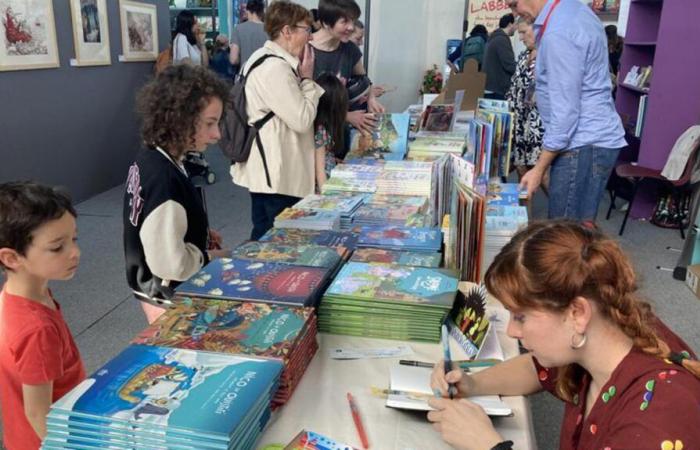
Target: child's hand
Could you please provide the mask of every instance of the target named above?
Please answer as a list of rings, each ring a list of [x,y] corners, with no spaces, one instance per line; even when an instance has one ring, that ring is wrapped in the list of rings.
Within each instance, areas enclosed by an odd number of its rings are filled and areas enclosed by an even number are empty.
[[[222,248],[223,240],[223,239],[220,233],[219,233],[215,230],[210,228],[209,231],[209,250],[217,250]]]

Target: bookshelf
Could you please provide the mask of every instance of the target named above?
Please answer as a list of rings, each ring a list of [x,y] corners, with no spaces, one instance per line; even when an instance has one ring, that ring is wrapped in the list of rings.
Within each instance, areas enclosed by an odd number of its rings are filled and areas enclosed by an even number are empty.
[[[700,122],[700,83],[697,75],[700,71],[700,53],[693,47],[698,38],[697,18],[700,14],[700,1],[656,0],[631,0],[628,23],[620,69],[616,106],[629,135],[633,135],[636,125],[640,99],[644,95],[648,95],[645,122],[641,137],[637,140],[628,138],[631,146],[639,146],[637,164],[655,169],[662,169],[677,138],[689,127]],[[649,89],[624,84],[624,77],[634,65],[641,67],[651,65],[653,69]]]

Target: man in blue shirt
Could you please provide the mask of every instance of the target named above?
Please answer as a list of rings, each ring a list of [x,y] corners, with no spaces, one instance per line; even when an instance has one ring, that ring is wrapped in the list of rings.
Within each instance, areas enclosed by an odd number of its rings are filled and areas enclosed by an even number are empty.
[[[544,174],[550,165],[549,218],[569,218],[586,222],[594,221],[604,188],[621,148],[626,145],[622,123],[614,105],[611,80],[609,75],[607,44],[602,23],[587,6],[578,0],[509,0],[509,6],[519,15],[533,23],[538,46],[538,53],[535,72],[536,80],[536,100],[544,124],[543,150],[535,167],[523,176],[521,184],[532,195],[539,187]]]

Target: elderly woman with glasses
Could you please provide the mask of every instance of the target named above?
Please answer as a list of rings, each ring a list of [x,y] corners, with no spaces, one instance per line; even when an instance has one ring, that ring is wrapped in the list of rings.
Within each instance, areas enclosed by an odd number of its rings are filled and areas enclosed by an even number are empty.
[[[263,47],[252,54],[243,70],[243,75],[247,77],[245,88],[249,123],[253,124],[271,113],[275,114],[259,129],[260,141],[254,143],[248,161],[232,165],[231,172],[234,183],[247,188],[251,196],[253,229],[250,238],[256,240],[272,227],[276,216],[287,207],[291,206],[307,195],[314,193],[315,185],[314,157],[315,153],[313,126],[319,100],[325,91],[313,81],[314,51],[308,44],[311,37],[312,18],[308,10],[297,4],[285,1],[277,1],[272,4],[266,14],[265,29],[270,38]],[[258,148],[258,142],[262,143],[262,149]]]

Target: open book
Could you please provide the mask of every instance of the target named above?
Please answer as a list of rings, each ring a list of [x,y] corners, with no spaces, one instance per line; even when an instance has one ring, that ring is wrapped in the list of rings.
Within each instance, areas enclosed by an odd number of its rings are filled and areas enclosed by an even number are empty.
[[[386,406],[394,408],[428,411],[433,409],[426,403],[433,395],[430,385],[431,368],[397,365],[390,369],[390,389]],[[489,416],[512,416],[512,409],[496,395],[490,396],[476,396],[467,398],[471,401],[481,406]]]

